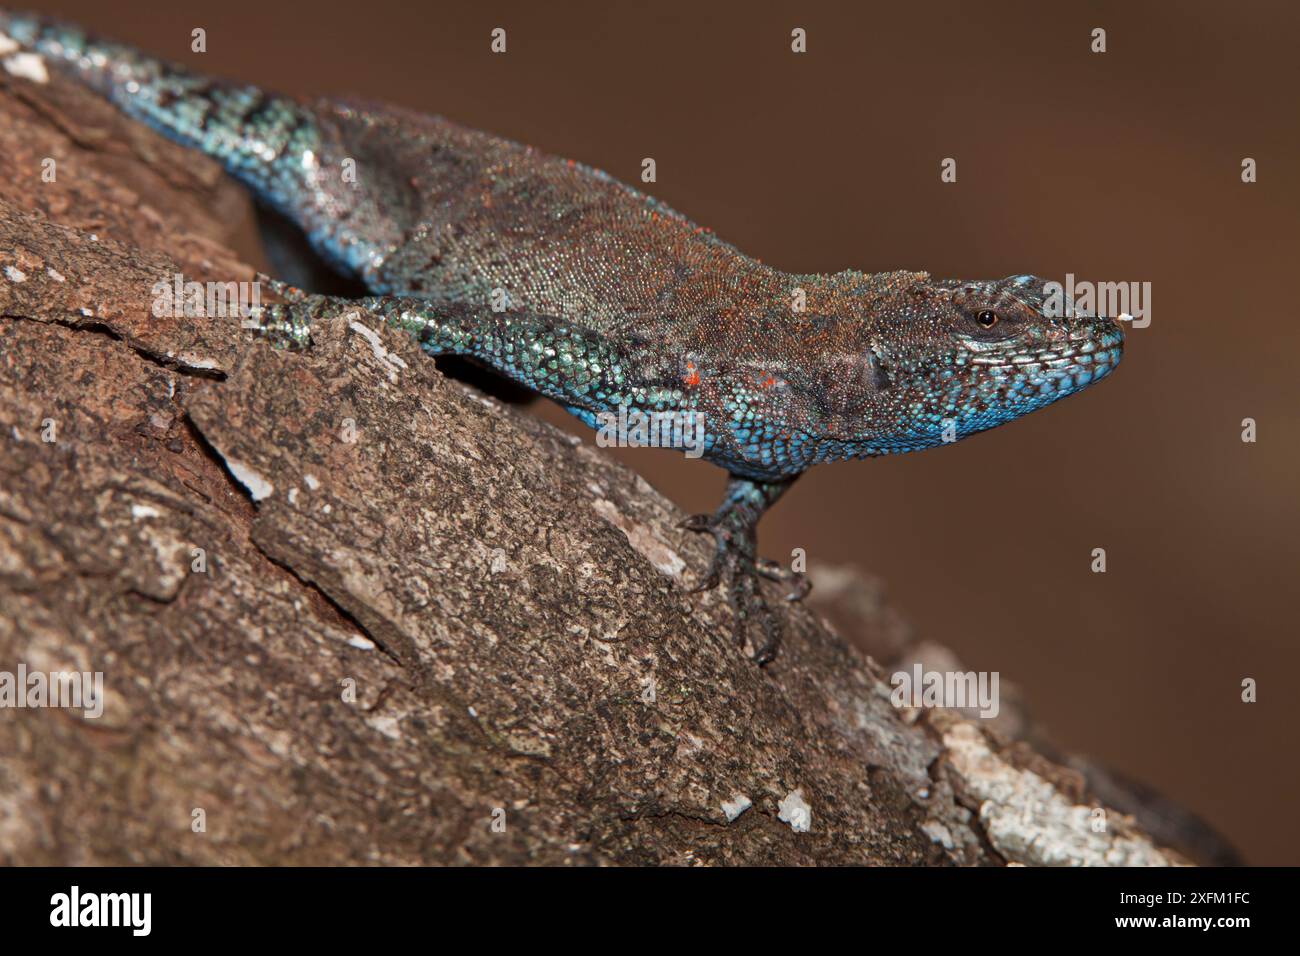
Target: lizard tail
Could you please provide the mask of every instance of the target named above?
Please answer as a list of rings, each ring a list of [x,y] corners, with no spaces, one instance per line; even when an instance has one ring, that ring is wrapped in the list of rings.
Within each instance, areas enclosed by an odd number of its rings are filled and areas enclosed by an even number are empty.
[[[317,131],[310,111],[291,99],[266,93],[257,87],[221,82],[194,73],[181,66],[151,57],[133,48],[89,35],[80,29],[39,15],[0,11],[0,53],[9,53],[18,46],[41,57],[50,67],[71,76],[113,102],[119,109],[185,146],[199,149],[220,161],[230,173],[279,206],[278,197],[291,195],[295,181],[305,175],[300,164],[289,161],[311,147]]]

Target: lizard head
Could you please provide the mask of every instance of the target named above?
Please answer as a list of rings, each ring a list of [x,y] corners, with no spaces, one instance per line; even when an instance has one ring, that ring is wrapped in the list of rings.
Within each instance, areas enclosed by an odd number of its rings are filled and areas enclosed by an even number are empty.
[[[877,312],[884,317],[874,325],[870,357],[876,380],[883,386],[877,408],[884,420],[873,422],[873,431],[884,437],[884,445],[872,453],[912,450],[942,444],[1007,422],[1082,389],[1108,375],[1120,360],[1124,333],[1113,319],[1078,312],[1063,293],[1050,294],[1045,279],[1023,275],[988,281],[930,280],[927,276],[908,287],[895,290],[890,306]]]

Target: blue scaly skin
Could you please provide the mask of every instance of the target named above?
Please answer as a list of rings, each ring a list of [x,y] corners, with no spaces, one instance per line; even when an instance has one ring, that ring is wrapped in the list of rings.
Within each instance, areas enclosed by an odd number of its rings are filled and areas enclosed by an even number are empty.
[[[257,196],[299,225],[314,248],[341,271],[360,279],[375,297],[355,301],[280,289],[287,301],[262,308],[262,331],[281,344],[305,346],[312,321],[364,308],[412,334],[428,354],[469,356],[561,403],[588,424],[618,410],[704,413],[704,457],[731,473],[726,495],[717,513],[688,518],[683,526],[715,535],[713,566],[696,591],[726,580],[739,643],[751,637],[756,661],[772,660],[780,639],[779,620],[763,599],[760,576],[788,582],[793,600],[807,592],[801,575],[757,558],[755,528],[761,516],[804,470],[817,463],[926,449],[1009,422],[1103,379],[1120,360],[1124,334],[1113,321],[1084,314],[1046,315],[1043,280],[1027,275],[988,281],[937,280],[922,272],[786,274],[751,259],[671,209],[594,169],[435,118],[397,109],[329,99],[305,104],[251,87],[211,81],[126,48],[38,18],[0,13],[0,32],[106,95],[127,114],[220,161]],[[509,297],[506,311],[492,311],[494,289]]]

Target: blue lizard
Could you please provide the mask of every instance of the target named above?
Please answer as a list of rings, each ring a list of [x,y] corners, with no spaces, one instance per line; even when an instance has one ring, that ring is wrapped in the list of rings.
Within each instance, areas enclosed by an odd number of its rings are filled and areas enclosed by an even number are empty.
[[[1124,333],[1111,319],[1047,309],[1043,279],[1027,275],[984,281],[937,280],[922,272],[787,274],[753,260],[672,209],[590,167],[412,111],[329,99],[307,104],[247,86],[209,80],[131,49],[37,17],[0,13],[0,32],[106,95],[127,114],[221,161],[228,171],[301,228],[313,247],[339,270],[360,280],[374,296],[357,300],[300,293],[282,286],[288,300],[261,308],[262,331],[283,345],[306,345],[312,320],[364,307],[413,335],[430,355],[466,355],[559,402],[591,426],[619,411],[703,414],[705,458],[731,473],[724,501],[715,514],[690,516],[683,526],[715,536],[715,559],[696,591],[726,580],[739,643],[757,620],[762,636],[751,640],[759,663],[773,659],[781,636],[780,622],[762,595],[760,577],[787,581],[794,600],[806,593],[804,577],[756,555],[756,526],[763,513],[813,464],[928,449],[1009,422],[1103,379],[1120,361]]]

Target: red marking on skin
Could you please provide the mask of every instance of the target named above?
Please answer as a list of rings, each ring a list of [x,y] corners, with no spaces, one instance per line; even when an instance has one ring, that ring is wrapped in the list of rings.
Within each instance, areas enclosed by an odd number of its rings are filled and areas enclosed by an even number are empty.
[[[765,373],[765,377],[757,379],[758,384],[765,389],[769,389],[778,384],[777,379],[769,373]]]
[[[700,384],[701,378],[693,362],[687,361],[687,372],[683,377],[685,384],[689,387],[694,387]]]

